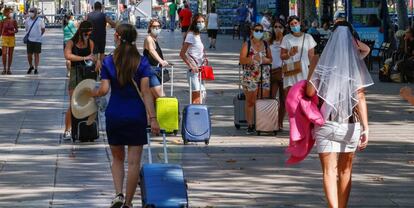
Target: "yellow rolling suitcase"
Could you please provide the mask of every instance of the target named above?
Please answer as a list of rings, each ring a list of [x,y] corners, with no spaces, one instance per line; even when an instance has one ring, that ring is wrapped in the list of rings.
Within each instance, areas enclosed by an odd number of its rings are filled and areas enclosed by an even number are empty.
[[[171,89],[170,96],[166,96],[157,98],[156,101],[156,109],[157,119],[161,129],[165,129],[166,133],[172,133],[176,135],[179,129],[179,105],[177,97],[173,97],[173,84],[174,77],[173,66],[171,66],[171,80],[170,86],[171,84]],[[164,93],[163,75],[162,78],[161,82],[162,88],[162,93]]]

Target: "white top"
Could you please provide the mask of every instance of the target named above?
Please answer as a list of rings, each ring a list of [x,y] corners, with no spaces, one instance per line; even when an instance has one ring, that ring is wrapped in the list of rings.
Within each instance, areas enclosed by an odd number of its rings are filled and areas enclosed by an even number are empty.
[[[289,59],[284,61],[287,63],[293,63],[293,62],[301,60],[302,65],[302,73],[292,76],[284,77],[284,88],[291,86],[302,80],[308,79],[307,78],[309,69],[308,68],[310,61],[308,55],[308,51],[315,47],[317,45],[311,35],[304,33],[302,34],[305,34],[305,38],[303,46],[303,54],[301,59],[300,58],[300,57],[302,50],[303,35],[299,37],[296,37],[291,34],[286,35],[283,39],[281,44],[281,48],[289,50],[294,46],[298,46],[298,53],[297,53]]]
[[[270,49],[272,54],[272,67],[273,69],[278,68],[282,66],[282,59],[280,57],[281,49],[280,45],[281,45],[280,41],[279,43],[275,41],[274,42],[274,43],[270,45]]]
[[[188,32],[186,37],[185,40],[186,43],[190,43],[190,45],[187,51],[187,53],[189,56],[189,60],[194,61],[193,59],[195,59],[197,63],[196,64],[196,65],[201,66],[201,65],[203,61],[204,46],[201,40],[201,39],[200,35],[194,35],[194,33],[192,32]]]
[[[218,17],[216,13],[212,13],[208,14],[208,22],[207,29],[218,29],[218,23],[217,25],[218,19]]]
[[[31,19],[30,17],[26,19],[24,23],[25,25],[26,35],[35,20],[38,18],[29,35],[29,41],[34,42],[42,42],[42,32],[41,30],[45,28],[45,24],[42,17],[36,17],[35,19]]]

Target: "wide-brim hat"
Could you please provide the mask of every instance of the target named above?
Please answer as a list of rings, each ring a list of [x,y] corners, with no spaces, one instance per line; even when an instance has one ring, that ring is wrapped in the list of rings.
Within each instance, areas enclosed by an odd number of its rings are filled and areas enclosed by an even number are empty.
[[[82,81],[76,86],[76,87],[73,92],[71,103],[71,110],[74,117],[78,119],[82,119],[87,117],[97,112],[98,108],[95,101],[95,98],[91,96],[91,91],[95,88],[96,84],[96,81],[92,79],[86,79]]]

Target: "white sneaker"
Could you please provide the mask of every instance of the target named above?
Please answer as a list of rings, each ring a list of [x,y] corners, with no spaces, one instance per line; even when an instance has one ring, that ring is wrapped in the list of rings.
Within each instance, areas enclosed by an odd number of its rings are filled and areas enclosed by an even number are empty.
[[[63,139],[66,140],[70,140],[71,138],[71,130],[67,130],[69,131],[65,131],[63,134]]]
[[[122,193],[118,193],[120,194],[117,194],[113,200],[112,200],[110,208],[121,208],[123,206],[124,202],[124,195]]]

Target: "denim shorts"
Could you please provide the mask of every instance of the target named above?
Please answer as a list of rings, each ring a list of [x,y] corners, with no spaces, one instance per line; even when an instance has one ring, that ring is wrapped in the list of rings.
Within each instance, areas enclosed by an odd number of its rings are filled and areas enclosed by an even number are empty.
[[[201,82],[201,86],[200,86],[199,73],[193,73],[189,70],[187,73],[187,79],[190,85],[190,79],[191,81],[191,87],[192,91],[200,91],[200,89],[203,91],[205,91],[205,87],[203,83],[204,82]]]
[[[156,87],[161,85],[161,84],[156,75],[155,74],[155,67],[151,67],[151,72],[152,70],[153,74],[150,78],[149,76],[149,84],[150,88]]]

